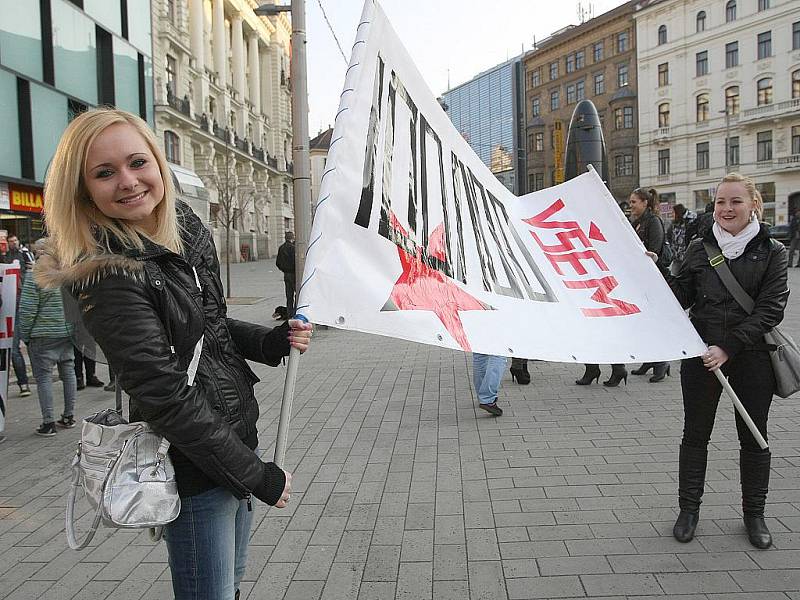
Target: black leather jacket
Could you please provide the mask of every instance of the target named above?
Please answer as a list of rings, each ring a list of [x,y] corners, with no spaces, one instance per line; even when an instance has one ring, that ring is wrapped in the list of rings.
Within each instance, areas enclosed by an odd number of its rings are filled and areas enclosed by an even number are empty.
[[[733,260],[725,259],[733,275],[755,302],[755,308],[749,315],[729,292],[711,265],[703,244],[704,240],[719,248],[712,230],[708,230],[703,238],[694,239],[688,246],[684,260],[677,275],[668,279],[671,288],[682,306],[690,309],[690,319],[706,344],[719,346],[732,358],[744,349],[767,349],[763,338],[764,334],[782,321],[789,292],[787,284],[787,252],[783,245],[769,238],[768,227],[762,223],[760,232],[748,243],[743,254]]]
[[[181,496],[193,495],[216,486],[224,486],[240,499],[253,495],[272,505],[279,500],[285,483],[284,473],[274,464],[262,462],[253,450],[257,444],[256,421],[260,412],[252,387],[258,380],[244,359],[275,365],[289,353],[288,325],[271,329],[228,318],[215,247],[209,231],[186,205],[178,205],[184,251],[182,256],[145,240],[145,250],[118,250],[93,256],[82,261],[68,271],[59,271],[55,258],[46,254],[36,265],[36,280],[47,285],[65,285],[76,295],[86,328],[98,343],[131,400],[131,420],[144,420],[169,440]],[[194,385],[188,387],[187,372],[195,345],[203,334],[204,342]]]

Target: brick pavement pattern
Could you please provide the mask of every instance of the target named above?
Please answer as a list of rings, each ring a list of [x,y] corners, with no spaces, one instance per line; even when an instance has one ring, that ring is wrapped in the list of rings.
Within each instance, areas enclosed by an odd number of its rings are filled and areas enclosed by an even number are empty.
[[[671,528],[677,513],[676,469],[682,416],[677,362],[668,380],[654,385],[635,375],[617,389],[573,386],[580,366],[531,362],[532,385],[516,386],[506,374],[499,399],[505,415],[496,419],[479,410],[471,385],[469,355],[381,337],[327,329],[316,332],[312,349],[301,361],[286,467],[296,473],[291,505],[283,510],[257,506],[242,598],[253,600],[517,599],[550,598],[724,600],[800,600],[800,402],[776,399],[770,416],[770,439],[774,455],[767,513],[775,548],[761,552],[748,545],[741,521],[737,442],[731,405],[723,398],[710,450],[707,486],[696,540],[684,545],[672,539]],[[101,529],[90,547],[78,553],[67,549],[64,532],[64,509],[78,427],[46,440],[32,434],[40,419],[35,396],[20,400],[12,384],[5,443],[0,444],[0,599],[154,600],[172,597],[164,544],[151,544],[144,533]],[[271,261],[233,265],[234,296],[260,298],[255,304],[232,303],[230,313],[237,317],[269,324],[274,307],[283,303],[282,278]],[[257,366],[261,441],[266,456],[272,456],[285,369]],[[113,404],[113,395],[91,388],[78,393],[78,417]],[[793,296],[785,324],[800,339],[800,311]],[[800,291],[800,270],[789,269],[792,288]]]

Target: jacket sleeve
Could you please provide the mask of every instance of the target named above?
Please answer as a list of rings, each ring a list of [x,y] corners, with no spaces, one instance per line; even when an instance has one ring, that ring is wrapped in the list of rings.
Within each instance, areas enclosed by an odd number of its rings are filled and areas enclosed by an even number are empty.
[[[692,268],[694,254],[697,252],[698,248],[697,242],[692,242],[687,248],[684,260],[680,262],[678,273],[673,277],[668,271],[664,274],[665,278],[673,293],[683,309],[688,309],[694,304],[696,292],[695,274]]]
[[[227,318],[227,325],[234,343],[244,357],[249,360],[277,367],[283,357],[288,356],[290,348],[288,339],[289,327],[287,322],[278,327],[271,329],[263,326],[241,321],[235,319]]]
[[[763,343],[763,335],[782,322],[789,293],[787,270],[787,251],[782,244],[770,243],[771,248],[768,265],[757,294],[753,296],[754,302],[754,309],[744,320],[727,331],[723,341],[719,345],[731,357],[735,356],[745,346]]]
[[[662,251],[665,238],[663,223],[658,215],[652,214],[652,218],[649,221],[647,235],[647,240],[646,249],[659,255]]]
[[[35,283],[33,277],[27,277],[23,285],[19,306],[18,318],[16,325],[16,329],[18,333],[18,337],[27,344],[30,340],[33,327],[39,308],[39,294]]]
[[[130,395],[132,403],[154,430],[164,436],[212,479],[242,499],[251,493],[269,504],[274,504],[279,499],[285,483],[283,472],[273,463],[263,463],[251,449],[246,446],[231,427],[213,408],[214,399],[207,397],[203,385],[188,386],[187,373],[179,365],[153,300],[138,282],[123,276],[108,276],[79,294],[79,303],[84,323],[105,354],[111,367],[118,375],[121,386]]]

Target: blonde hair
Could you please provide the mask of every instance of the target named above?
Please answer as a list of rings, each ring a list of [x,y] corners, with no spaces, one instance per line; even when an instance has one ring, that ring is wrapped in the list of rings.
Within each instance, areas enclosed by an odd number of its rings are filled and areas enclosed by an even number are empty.
[[[759,220],[761,220],[763,213],[763,200],[761,194],[757,189],[755,183],[752,178],[743,175],[737,172],[731,172],[724,176],[720,182],[720,186],[723,183],[741,183],[747,191],[754,205],[754,210]]]
[[[61,138],[50,166],[44,189],[44,211],[47,230],[53,241],[56,255],[62,268],[69,268],[86,256],[109,250],[109,238],[114,237],[127,249],[143,249],[141,235],[178,254],[183,250],[176,213],[175,191],[170,169],[153,133],[145,121],[133,114],[120,110],[108,108],[96,108],[80,114],[68,125]],[[154,209],[157,226],[155,233],[148,234],[134,223],[107,217],[92,203],[84,178],[88,150],[97,137],[108,127],[117,124],[128,124],[142,136],[158,164],[164,187],[164,197]]]

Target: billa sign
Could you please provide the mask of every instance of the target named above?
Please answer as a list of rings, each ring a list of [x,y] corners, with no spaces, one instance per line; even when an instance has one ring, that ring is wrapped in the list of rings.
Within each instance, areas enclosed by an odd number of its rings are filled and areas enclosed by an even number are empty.
[[[10,210],[40,214],[43,209],[43,193],[42,189],[14,184],[9,183]]]

